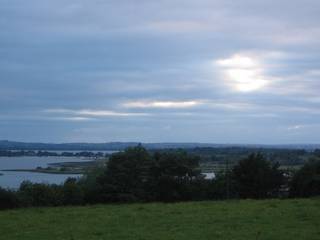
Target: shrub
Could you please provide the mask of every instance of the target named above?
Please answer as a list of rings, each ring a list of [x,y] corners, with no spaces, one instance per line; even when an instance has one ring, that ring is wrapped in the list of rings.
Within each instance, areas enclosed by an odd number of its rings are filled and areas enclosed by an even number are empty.
[[[84,203],[84,195],[83,190],[75,178],[68,178],[62,187],[62,193],[63,197],[62,201],[63,205],[80,205]]]
[[[264,198],[277,196],[280,187],[283,182],[283,173],[279,169],[279,164],[272,164],[266,160],[263,155],[259,154],[251,154],[246,158],[242,160],[233,168],[232,173],[233,180],[236,186],[238,193],[241,198]]]
[[[320,160],[318,159],[310,159],[302,168],[295,173],[290,184],[290,196],[295,197],[308,197],[313,196],[320,195]]]
[[[14,208],[19,207],[20,203],[18,198],[16,192],[10,190],[4,189],[0,187],[0,210]]]
[[[18,193],[19,197],[20,198],[23,205],[24,206],[57,206],[62,205],[63,201],[62,200],[63,198],[62,187],[58,185],[52,184],[51,185],[42,183],[32,183],[28,181],[24,181],[20,186]]]

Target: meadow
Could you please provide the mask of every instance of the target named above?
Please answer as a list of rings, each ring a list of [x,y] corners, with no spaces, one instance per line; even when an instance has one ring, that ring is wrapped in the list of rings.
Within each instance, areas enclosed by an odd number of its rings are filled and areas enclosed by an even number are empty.
[[[290,240],[297,239],[316,240],[320,239],[320,198],[310,199],[262,200],[240,200],[218,201],[171,203],[121,204],[97,205],[77,207],[34,208],[0,211],[0,239],[13,240],[19,239],[28,240],[46,239],[75,240],[99,239],[162,240],[173,240],[236,239],[243,240],[254,239],[269,240],[273,239]]]

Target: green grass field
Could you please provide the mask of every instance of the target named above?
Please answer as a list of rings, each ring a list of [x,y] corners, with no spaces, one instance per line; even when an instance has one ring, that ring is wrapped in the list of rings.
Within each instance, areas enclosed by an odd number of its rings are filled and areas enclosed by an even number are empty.
[[[0,239],[11,240],[19,239],[27,240],[66,239],[71,240],[106,239],[115,240],[120,239],[141,240],[145,239],[160,240],[167,240],[238,239],[260,239],[269,240],[274,239],[287,240],[320,240],[320,198],[316,199],[284,200],[269,200],[259,201],[249,200],[233,201],[199,202],[168,204],[157,203],[151,204],[107,205],[100,205],[81,207],[37,208],[12,210],[0,212]]]

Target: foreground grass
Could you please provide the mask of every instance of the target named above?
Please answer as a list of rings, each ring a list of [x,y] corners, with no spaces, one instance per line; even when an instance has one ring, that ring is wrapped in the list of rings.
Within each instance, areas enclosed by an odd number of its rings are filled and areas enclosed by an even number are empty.
[[[253,240],[259,239],[318,240],[320,239],[320,199],[300,199],[298,200],[273,200],[257,201],[251,200],[208,202],[198,202],[167,204],[156,203],[152,204],[108,205],[100,205],[81,207],[42,208],[24,209],[5,211],[0,212],[0,239],[12,240],[19,239],[27,240],[62,239],[74,240],[103,239],[115,240],[120,239],[141,240],[145,239],[160,240],[170,240],[233,239]]]

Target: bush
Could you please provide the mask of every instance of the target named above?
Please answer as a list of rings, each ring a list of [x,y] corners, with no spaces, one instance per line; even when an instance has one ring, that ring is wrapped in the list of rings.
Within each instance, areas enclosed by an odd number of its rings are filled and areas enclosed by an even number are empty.
[[[58,185],[53,184],[49,185],[50,184],[36,183],[32,183],[28,181],[24,181],[20,186],[20,187],[18,191],[18,195],[21,200],[22,204],[26,207],[31,206],[57,206],[62,205],[63,201],[63,198],[62,187]]]
[[[295,173],[290,184],[290,196],[293,197],[307,197],[320,195],[320,160],[318,159],[311,159],[299,170]]]
[[[233,179],[232,178],[232,174],[229,170],[228,172],[224,172],[222,173],[216,174],[216,177],[210,181],[208,189],[207,188],[208,194],[208,198],[211,199],[219,200],[224,199],[235,198],[239,195],[235,189],[235,183]]]
[[[63,205],[80,205],[84,203],[84,194],[83,190],[75,178],[68,178],[65,182],[62,188],[62,193],[63,197],[62,201]]]
[[[236,186],[236,190],[241,198],[262,198],[273,197],[278,196],[278,192],[280,187],[283,182],[283,173],[279,169],[279,164],[272,164],[266,160],[263,155],[259,154],[251,154],[246,158],[242,160],[233,168],[232,173],[233,180]]]
[[[199,157],[188,154],[184,151],[179,150],[174,152],[156,152],[153,157],[154,161],[154,165],[152,169],[153,183],[152,185],[154,194],[155,200],[162,201],[181,201],[185,200],[198,199],[197,194],[203,195],[202,193],[200,194],[203,184],[202,184],[204,180],[201,177],[199,165]],[[199,185],[200,189],[196,189],[194,185]]]
[[[120,152],[112,155],[108,163],[107,167],[102,175],[98,176],[97,181],[101,196],[99,200],[106,202],[128,202],[148,199],[150,193],[148,191],[148,185],[152,180],[151,170],[153,163],[151,156],[144,147],[139,146],[126,149],[124,152]]]
[[[7,209],[15,208],[19,207],[20,203],[16,193],[15,192],[10,190],[4,189],[0,187],[0,210]]]

